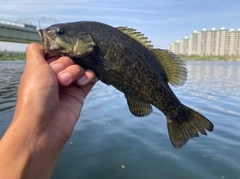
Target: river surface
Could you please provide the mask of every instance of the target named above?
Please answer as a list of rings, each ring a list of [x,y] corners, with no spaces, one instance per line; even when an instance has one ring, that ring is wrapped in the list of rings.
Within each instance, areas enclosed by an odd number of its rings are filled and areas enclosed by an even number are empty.
[[[141,118],[135,117],[129,112],[124,95],[112,87],[99,82],[94,87],[86,99],[84,107],[79,120],[75,127],[73,134],[65,146],[60,157],[52,178],[55,179],[63,178],[74,179],[78,178],[85,179],[112,179],[116,178],[125,179],[227,179],[240,179],[240,62],[200,61],[187,61],[188,76],[188,80],[184,86],[176,88],[172,88],[175,93],[184,104],[196,110],[204,115],[214,123],[214,132],[208,132],[208,136],[202,135],[198,138],[191,139],[181,150],[174,149],[169,141],[165,117],[160,111],[155,108],[150,116]],[[0,137],[4,134],[12,118],[16,100],[18,83],[24,67],[24,62],[16,61],[14,62],[0,62]]]

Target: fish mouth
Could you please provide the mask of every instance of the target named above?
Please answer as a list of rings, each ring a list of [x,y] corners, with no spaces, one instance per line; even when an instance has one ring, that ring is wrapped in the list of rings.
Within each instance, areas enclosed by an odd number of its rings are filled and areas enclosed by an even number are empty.
[[[60,53],[55,50],[53,50],[54,40],[48,36],[48,35],[45,29],[39,29],[39,31],[38,31],[40,36],[42,40],[42,46],[45,54],[45,58],[48,59],[52,57],[59,56],[60,56]]]
[[[48,35],[47,36],[46,30],[42,29],[39,29],[39,34],[42,40],[42,45],[43,49],[47,50],[50,49],[52,44],[51,45],[51,40]]]

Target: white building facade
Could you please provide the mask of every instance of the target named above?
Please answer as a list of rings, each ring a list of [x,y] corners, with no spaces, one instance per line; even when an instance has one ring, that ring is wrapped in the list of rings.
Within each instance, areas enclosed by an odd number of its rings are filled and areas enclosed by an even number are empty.
[[[240,28],[236,31],[233,29],[228,30],[224,28],[219,29],[221,30],[217,30],[213,27],[212,30],[203,29],[202,31],[194,31],[191,35],[190,33],[190,38],[186,37],[183,39],[174,43],[173,43],[169,46],[169,50],[175,53],[175,54],[194,55],[206,56],[209,55],[240,55]]]

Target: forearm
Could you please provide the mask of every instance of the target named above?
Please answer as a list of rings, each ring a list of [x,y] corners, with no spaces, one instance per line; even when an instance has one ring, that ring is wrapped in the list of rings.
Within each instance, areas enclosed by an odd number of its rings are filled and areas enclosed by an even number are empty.
[[[38,178],[51,178],[51,176],[59,156],[63,146],[62,144],[57,146],[57,143],[51,142],[51,136],[49,136],[44,132],[39,132],[34,131],[34,127],[30,127],[24,126],[24,123],[13,122],[8,129],[0,142],[0,178],[22,178],[26,179],[31,178],[37,179]],[[24,121],[19,119],[14,119],[14,121]]]

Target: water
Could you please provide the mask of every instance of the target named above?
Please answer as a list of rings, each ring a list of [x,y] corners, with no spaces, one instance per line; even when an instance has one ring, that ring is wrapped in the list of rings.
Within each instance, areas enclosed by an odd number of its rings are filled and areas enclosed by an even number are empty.
[[[214,131],[207,136],[203,136],[190,140],[181,150],[177,150],[172,147],[168,137],[165,117],[156,107],[150,116],[142,118],[138,118],[131,115],[129,111],[123,94],[112,87],[99,82],[95,86],[87,98],[80,118],[70,139],[64,148],[58,162],[52,178],[74,178],[93,179],[97,178],[106,179],[122,178],[127,179],[173,179],[177,178],[184,179],[219,179],[223,178],[228,179],[236,179],[240,178],[240,112],[239,108],[240,90],[240,62],[187,62],[187,66],[189,73],[188,82],[182,87],[172,89],[183,103],[200,112],[212,121],[215,126]],[[10,122],[13,115],[18,83],[24,66],[24,62],[0,62],[0,135],[2,136]]]

